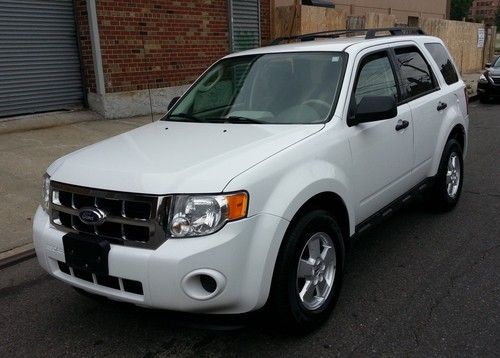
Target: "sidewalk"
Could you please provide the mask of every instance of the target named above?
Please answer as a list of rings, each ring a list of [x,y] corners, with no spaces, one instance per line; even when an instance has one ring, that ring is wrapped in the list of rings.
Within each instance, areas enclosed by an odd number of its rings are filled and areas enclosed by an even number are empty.
[[[15,255],[32,248],[32,220],[41,196],[41,179],[47,167],[56,159],[80,148],[147,123],[152,122],[149,116],[119,120],[95,120],[73,123],[76,121],[61,121],[64,125],[42,129],[22,131],[16,129],[12,131],[0,131],[0,225],[2,229],[0,235],[0,260],[11,255]],[[5,127],[18,125],[13,121],[1,123]],[[70,114],[74,116],[89,116],[88,112]]]

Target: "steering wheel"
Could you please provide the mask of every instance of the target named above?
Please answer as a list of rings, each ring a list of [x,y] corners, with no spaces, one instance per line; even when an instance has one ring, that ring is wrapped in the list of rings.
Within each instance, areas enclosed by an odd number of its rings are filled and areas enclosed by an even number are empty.
[[[214,77],[215,74],[216,76],[216,78],[207,85],[200,83],[198,86],[198,91],[202,92],[206,92],[213,88],[219,81],[222,78],[223,74],[223,68],[222,66],[218,68],[216,73],[211,75],[206,79],[209,80]]]
[[[302,105],[306,105],[312,108],[321,116],[326,116],[330,110],[331,106],[331,104],[319,99],[310,99],[302,103]]]

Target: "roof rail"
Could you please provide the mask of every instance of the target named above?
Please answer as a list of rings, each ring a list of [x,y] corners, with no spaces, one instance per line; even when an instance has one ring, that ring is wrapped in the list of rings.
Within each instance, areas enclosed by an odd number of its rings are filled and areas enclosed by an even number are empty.
[[[351,29],[337,30],[318,32],[311,33],[300,35],[278,38],[272,41],[271,45],[277,45],[285,42],[298,40],[303,41],[310,41],[321,38],[335,38],[352,34],[362,33],[366,33],[365,39],[371,39],[388,36],[386,35],[377,36],[377,33],[389,33],[389,36],[416,35],[425,35],[424,31],[417,27],[392,27],[390,28],[381,28],[359,29]]]

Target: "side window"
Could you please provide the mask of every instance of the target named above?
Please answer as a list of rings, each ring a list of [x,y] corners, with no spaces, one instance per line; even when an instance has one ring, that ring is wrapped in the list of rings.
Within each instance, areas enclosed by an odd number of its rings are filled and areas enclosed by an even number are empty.
[[[442,44],[436,43],[426,43],[425,46],[440,69],[445,81],[448,85],[458,82],[458,76],[455,68],[448,54]]]
[[[396,83],[394,74],[387,52],[383,51],[369,55],[362,60],[359,66],[357,82],[354,91],[354,95],[355,105],[359,104],[362,98],[366,96],[392,96],[397,99],[398,95]]]
[[[402,80],[402,85],[406,93],[405,99],[415,98],[433,90],[437,87],[431,70],[429,66],[418,49],[412,45],[411,47],[395,48],[396,64],[401,74]]]

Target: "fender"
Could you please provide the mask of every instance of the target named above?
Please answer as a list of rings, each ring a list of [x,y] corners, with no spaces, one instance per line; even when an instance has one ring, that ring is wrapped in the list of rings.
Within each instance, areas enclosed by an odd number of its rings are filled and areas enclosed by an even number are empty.
[[[319,176],[313,181],[308,181],[307,176],[295,176],[292,174],[284,178],[279,187],[271,195],[265,207],[265,212],[283,212],[282,217],[287,220],[291,221],[304,204],[316,195],[327,192],[337,194],[343,201],[348,213],[349,221],[349,231],[350,235],[354,235],[355,223],[355,218],[351,199],[350,190],[345,186],[346,180],[345,173],[341,172],[338,168],[328,168],[329,164],[324,162],[309,163],[316,170],[325,170],[329,169],[334,172],[336,177]],[[285,203],[275,200],[284,194],[288,194],[291,200],[285,208]]]
[[[355,229],[355,217],[348,172],[352,167],[350,150],[347,141],[338,139],[343,134],[333,130],[325,130],[312,136],[314,140],[308,139],[293,146],[293,150],[288,149],[279,153],[235,178],[227,185],[224,191],[247,190],[250,196],[249,201],[249,216],[264,213],[276,215],[290,222],[301,206],[311,198],[318,194],[325,192],[331,192],[336,194],[344,201],[349,217],[349,229],[351,236]]]
[[[240,190],[244,187],[249,193],[249,216],[261,214],[270,214],[282,218],[283,226],[274,232],[267,231],[269,235],[262,234],[261,240],[256,240],[249,247],[249,255],[259,252],[266,252],[266,257],[260,257],[260,261],[265,266],[262,274],[259,300],[255,308],[260,308],[267,300],[270,290],[275,263],[289,223],[302,206],[310,199],[320,193],[329,192],[337,194],[344,202],[349,218],[349,232],[352,237],[355,227],[355,220],[351,195],[346,173],[341,167],[334,166],[325,160],[318,158],[303,159],[304,153],[315,153],[311,151],[295,150],[289,154],[295,156],[295,160],[289,159],[287,154],[280,154],[254,167],[249,171],[234,179],[226,187],[226,191]],[[340,150],[337,155],[345,154],[344,158],[341,162],[350,159],[350,153]]]

